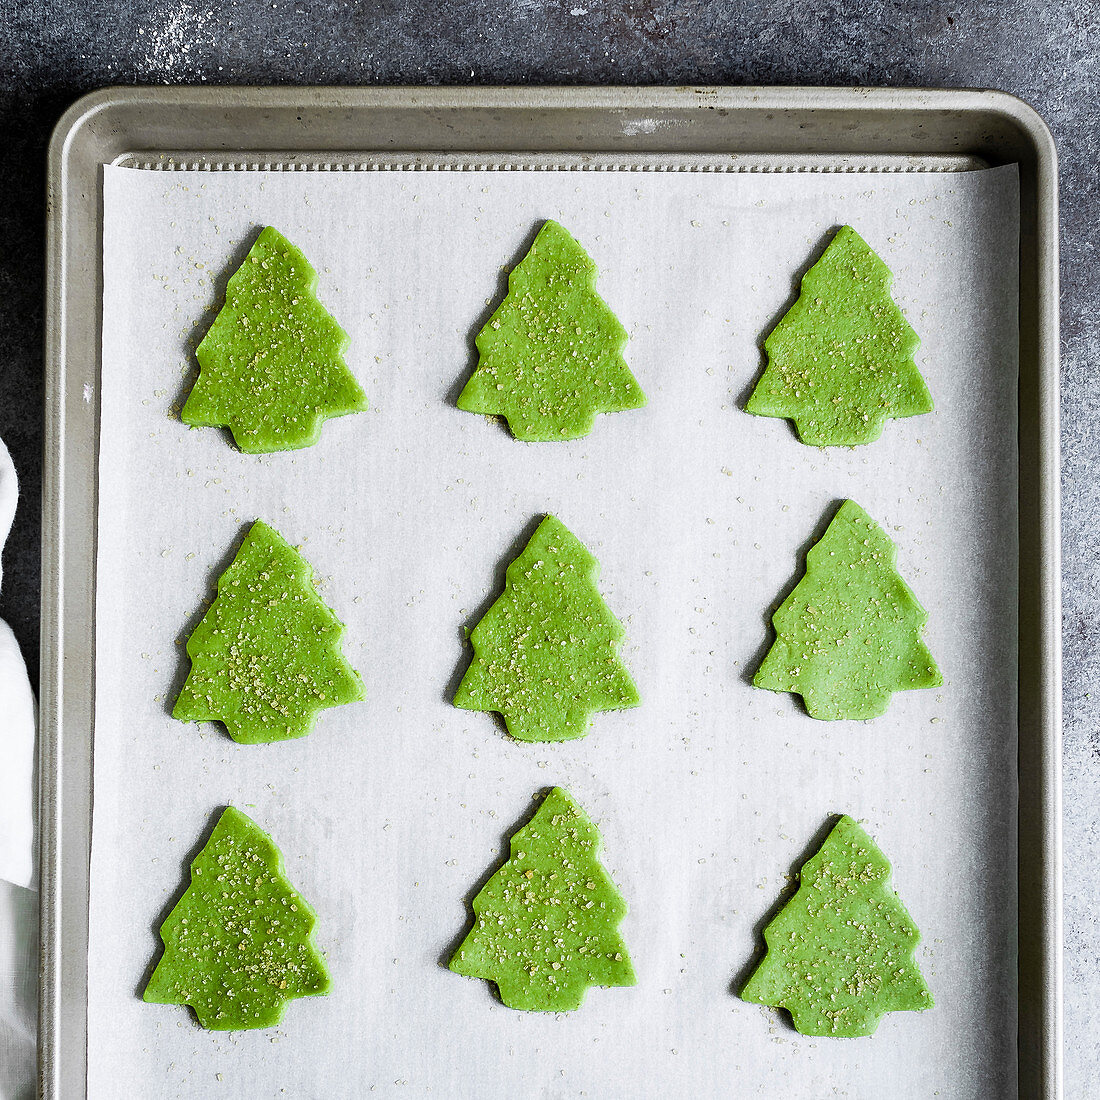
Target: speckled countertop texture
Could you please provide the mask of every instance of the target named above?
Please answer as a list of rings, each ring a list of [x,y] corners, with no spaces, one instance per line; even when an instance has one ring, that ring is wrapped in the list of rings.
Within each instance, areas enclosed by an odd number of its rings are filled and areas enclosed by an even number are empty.
[[[0,0],[0,429],[22,477],[23,497],[6,557],[0,616],[12,623],[35,675],[38,639],[45,148],[51,128],[63,109],[83,92],[115,83],[452,84],[768,84],[990,87],[1012,92],[1032,103],[1051,125],[1061,156],[1062,233],[1064,654],[1065,682],[1066,1096],[1093,1095],[1100,1075],[1100,1048],[1092,1041],[1100,1014],[1100,877],[1095,874],[1100,825],[1100,598],[1093,565],[1100,506],[1100,386],[1087,382],[1100,360],[1100,248],[1100,103],[1100,6],[1090,0],[959,0],[868,0],[857,6],[838,0],[691,0],[631,3],[590,0],[326,0]]]

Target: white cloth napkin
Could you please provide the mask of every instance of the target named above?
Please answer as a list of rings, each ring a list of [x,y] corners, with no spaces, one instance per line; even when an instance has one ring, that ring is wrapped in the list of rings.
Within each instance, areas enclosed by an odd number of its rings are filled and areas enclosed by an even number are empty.
[[[34,810],[35,704],[23,659],[11,629],[0,620],[0,1100],[20,1100],[34,1095],[36,1050],[37,898],[35,882]],[[0,553],[5,543],[13,521],[18,493],[16,475],[7,447],[0,440]],[[2,580],[2,561],[0,557],[0,584]]]

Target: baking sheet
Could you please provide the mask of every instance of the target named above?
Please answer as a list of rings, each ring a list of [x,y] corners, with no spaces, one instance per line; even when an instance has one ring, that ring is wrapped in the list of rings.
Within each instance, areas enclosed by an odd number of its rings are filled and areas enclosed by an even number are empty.
[[[89,966],[89,1093],[173,1096],[510,1096],[906,1096],[1002,1094],[1015,1084],[1017,181],[1015,171],[890,175],[530,172],[162,173],[106,168],[95,767]],[[759,945],[759,926],[830,813],[861,818],[895,865],[895,885],[925,937],[917,956],[938,1003],[930,1013],[888,1015],[872,1039],[836,1041],[800,1037],[776,1014],[732,995]],[[216,727],[178,724],[167,713],[187,667],[181,646],[248,523],[260,516],[301,546],[346,628],[345,651],[367,681],[368,702],[325,712],[311,737],[278,746],[237,746]],[[155,929],[184,886],[187,864],[216,810],[229,802],[246,809],[281,845],[292,880],[315,907],[335,986],[329,998],[294,1001],[274,1032],[206,1034],[180,1008],[143,1005],[138,996],[160,945]],[[602,829],[605,861],[632,909],[622,927],[640,978],[635,989],[591,990],[583,1010],[563,1017],[510,1012],[483,983],[457,977],[440,966],[469,925],[469,900],[542,787],[566,785]],[[448,700],[468,656],[461,637],[499,592],[503,565],[542,513],[555,512],[601,559],[603,596],[628,630],[623,653],[644,697],[640,709],[597,716],[586,739],[556,747],[510,743],[493,717],[454,710]],[[348,360],[372,400],[369,413],[326,423],[320,444],[304,453],[240,456],[219,430],[187,430],[176,411],[194,372],[191,348],[217,309],[226,274],[268,222],[301,246],[321,273],[320,297],[353,338]],[[834,226],[851,221],[896,272],[895,297],[923,339],[917,359],[938,405],[933,415],[889,423],[880,442],[848,452],[804,448],[785,422],[747,416],[738,409],[762,366],[758,342],[796,295],[798,278]],[[832,505],[852,496],[898,541],[900,569],[931,614],[926,638],[946,678],[942,690],[897,694],[886,717],[869,723],[815,723],[792,700],[746,683],[770,638],[766,620]],[[600,265],[599,290],[631,332],[627,359],[650,399],[646,410],[601,417],[589,439],[554,446],[517,444],[501,426],[452,407],[473,362],[472,337],[503,292],[505,276],[544,217],[559,217]]]

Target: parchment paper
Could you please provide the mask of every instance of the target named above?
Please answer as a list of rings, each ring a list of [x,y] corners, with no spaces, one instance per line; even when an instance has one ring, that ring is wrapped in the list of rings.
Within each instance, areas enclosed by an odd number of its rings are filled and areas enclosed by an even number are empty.
[[[1014,168],[955,174],[733,174],[609,172],[159,172],[107,168],[90,980],[89,1086],[92,1097],[664,1097],[961,1097],[1006,1095],[1015,1082],[1017,177]],[[218,726],[180,724],[168,712],[188,666],[182,647],[248,524],[260,516],[301,547],[346,626],[345,651],[366,680],[368,701],[326,712],[308,739],[269,746],[236,746]],[[281,846],[291,879],[315,907],[334,985],[331,996],[291,1002],[281,1028],[265,1032],[204,1033],[184,1008],[143,1004],[139,995],[161,948],[156,929],[187,883],[187,865],[226,803],[247,811]],[[782,889],[840,811],[861,819],[895,866],[894,884],[925,937],[917,953],[937,1007],[887,1016],[872,1039],[801,1038],[779,1014],[736,998]],[[560,1017],[505,1009],[486,983],[455,976],[442,965],[470,925],[469,903],[542,788],[566,785],[602,830],[605,862],[631,907],[622,929],[638,970],[637,988],[591,989],[582,1010]],[[628,631],[623,653],[644,698],[640,709],[596,716],[586,739],[553,747],[510,742],[493,716],[456,710],[448,702],[469,657],[462,638],[500,591],[504,567],[545,512],[557,514],[600,558],[602,594]],[[371,400],[370,412],[327,422],[319,445],[299,453],[242,456],[219,429],[188,430],[177,413],[195,371],[192,349],[220,305],[226,278],[266,223],[300,245],[320,272],[320,298],[353,338],[348,360]],[[861,448],[821,451],[799,444],[788,422],[748,416],[739,408],[763,365],[759,345],[836,226],[851,222],[896,272],[895,297],[922,338],[917,360],[937,403],[934,414],[888,423],[881,441]],[[801,573],[804,552],[842,498],[854,497],[898,542],[900,570],[931,614],[926,638],[946,678],[943,689],[896,694],[886,717],[867,723],[812,721],[794,698],[752,688],[748,681],[770,640],[769,614]],[[627,357],[650,402],[645,410],[600,417],[589,439],[564,444],[521,445],[498,423],[453,407],[474,360],[472,341],[543,218],[560,218],[597,260],[600,292],[631,332]]]

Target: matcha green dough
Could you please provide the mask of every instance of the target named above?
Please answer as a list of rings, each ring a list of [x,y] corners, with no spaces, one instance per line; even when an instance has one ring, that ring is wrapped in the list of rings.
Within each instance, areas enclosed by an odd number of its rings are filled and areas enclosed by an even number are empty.
[[[366,397],[343,360],[349,337],[316,298],[317,275],[302,253],[272,227],[264,228],[239,269],[229,278],[224,305],[198,347],[199,376],[183,408],[181,420],[192,426],[228,426],[240,450],[250,454],[308,447],[318,441],[324,419],[367,409]]]
[[[932,399],[913,357],[920,341],[889,294],[893,276],[885,264],[850,226],[841,227],[817,263],[803,276],[800,297],[764,341],[768,364],[745,409],[752,414],[792,419],[802,442],[819,447],[864,444],[879,439],[886,418],[903,418],[932,411]]]
[[[529,252],[510,274],[508,295],[475,339],[480,363],[456,402],[462,410],[504,416],[515,438],[526,441],[571,440],[590,433],[596,414],[643,407],[646,399],[621,354],[627,340],[627,332],[595,290],[596,266],[584,250],[560,224],[548,220],[539,232]]]
[[[344,658],[339,645],[344,626],[318,596],[309,564],[274,530],[261,521],[254,522],[233,561],[218,580],[218,596],[186,642],[191,669],[173,709],[173,716],[184,721],[222,721],[233,740],[243,743],[269,742],[308,735],[320,710],[363,699],[361,679]]]
[[[788,1010],[799,1033],[816,1036],[851,1037],[872,1035],[886,1012],[932,1008],[933,1000],[912,955],[921,935],[896,894],[889,887],[890,863],[854,819],[843,815],[816,854],[801,868],[799,889],[763,931],[768,950],[742,991],[743,1000]]]
[[[624,943],[617,930],[628,908],[596,856],[601,842],[596,828],[564,789],[553,788],[529,823],[510,838],[510,860],[498,870],[473,900],[474,926],[449,963],[455,973],[496,982],[502,1002],[512,1009],[559,1012],[579,1009],[589,986],[634,986],[634,971]]]
[[[285,878],[282,856],[269,837],[248,817],[231,806],[223,812],[207,844],[191,864],[191,884],[160,927],[165,950],[143,994],[146,1002],[190,1005],[203,1028],[221,1030],[273,1027],[281,1021],[287,1000],[329,992],[329,976],[312,939],[316,914]]]
[[[895,568],[896,548],[884,531],[851,499],[843,504],[823,536],[807,553],[806,573],[772,617],[777,637],[753,679],[757,687],[800,694],[811,717],[827,720],[874,718],[884,713],[894,691],[939,686],[943,679],[921,637],[928,615]]]
[[[474,657],[455,694],[454,705],[464,709],[499,712],[504,718],[509,734],[521,741],[563,741],[585,735],[592,712],[638,706],[639,694],[617,653],[625,632],[604,603],[596,587],[599,564],[578,539],[553,515],[544,519],[521,554],[508,566],[504,591],[471,633]]]

